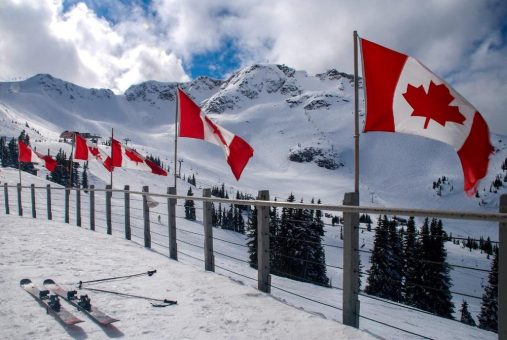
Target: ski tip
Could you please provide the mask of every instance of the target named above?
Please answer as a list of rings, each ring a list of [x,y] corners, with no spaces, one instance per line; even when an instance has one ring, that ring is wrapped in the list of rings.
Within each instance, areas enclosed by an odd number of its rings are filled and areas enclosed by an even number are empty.
[[[29,284],[33,282],[29,279],[25,279],[27,278],[23,279],[20,282],[20,286],[28,285]]]
[[[55,284],[55,281],[51,279],[45,279],[43,282],[44,285],[51,284]]]

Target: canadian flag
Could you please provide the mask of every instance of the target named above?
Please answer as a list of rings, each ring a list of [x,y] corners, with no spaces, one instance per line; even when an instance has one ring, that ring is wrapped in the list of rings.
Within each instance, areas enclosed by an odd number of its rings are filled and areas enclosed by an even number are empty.
[[[73,157],[74,161],[84,161],[95,160],[103,164],[106,169],[110,172],[112,171],[112,167],[108,164],[106,164],[106,160],[110,157],[96,145],[91,144],[83,137],[79,133],[75,133],[74,138],[74,152]]]
[[[438,77],[417,60],[411,57],[361,38],[361,43],[367,114],[363,132],[378,131],[399,132],[417,135],[437,140],[449,144],[456,149],[461,162],[464,175],[464,191],[470,195],[475,193],[479,181],[487,174],[489,157],[493,150],[489,137],[489,130],[486,122],[476,109],[450,86]]]
[[[105,162],[105,165],[113,168],[116,167],[121,167],[140,170],[163,176],[167,176],[167,172],[162,168],[153,162],[139,154],[138,152],[126,146],[121,144],[118,140],[112,139],[111,153],[111,157],[108,157]]]
[[[249,160],[253,155],[254,150],[249,144],[240,137],[221,127],[213,122],[201,111],[200,107],[191,100],[188,95],[178,88],[180,122],[178,136],[205,140],[211,143],[221,146],[224,150],[227,161],[236,179],[239,180],[242,172]]]
[[[37,163],[44,163],[44,166],[51,172],[53,172],[57,166],[57,161],[48,155],[44,155],[34,151],[20,139],[18,139],[18,151],[19,149],[18,158],[18,162]]]

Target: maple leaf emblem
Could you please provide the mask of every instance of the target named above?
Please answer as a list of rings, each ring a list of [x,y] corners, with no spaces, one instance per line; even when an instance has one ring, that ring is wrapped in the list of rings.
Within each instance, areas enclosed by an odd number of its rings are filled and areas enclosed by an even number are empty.
[[[457,106],[451,106],[449,105],[454,99],[449,90],[444,84],[437,85],[431,81],[428,92],[427,94],[422,85],[416,88],[415,86],[408,84],[406,93],[402,94],[413,109],[411,116],[427,117],[424,124],[424,129],[426,129],[431,119],[443,126],[445,126],[446,122],[454,122],[461,125],[467,118],[461,114]]]

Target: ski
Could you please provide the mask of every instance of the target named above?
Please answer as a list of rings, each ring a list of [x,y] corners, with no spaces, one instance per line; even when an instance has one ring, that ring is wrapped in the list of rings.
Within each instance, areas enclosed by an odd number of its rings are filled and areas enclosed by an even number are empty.
[[[32,282],[30,279],[22,279],[20,282],[20,286],[37,300],[40,304],[46,308],[47,313],[50,313],[60,321],[66,325],[73,325],[84,321],[75,316],[64,308],[60,303],[59,297],[57,295],[53,295],[47,290],[41,290],[36,286]]]
[[[56,283],[51,279],[46,279],[43,284],[45,288],[46,288],[65,300],[69,303],[74,306],[80,311],[84,313],[94,321],[101,325],[107,325],[120,320],[111,317],[102,312],[90,303],[89,295],[83,295],[77,296],[77,291],[75,290],[70,291],[65,289]]]

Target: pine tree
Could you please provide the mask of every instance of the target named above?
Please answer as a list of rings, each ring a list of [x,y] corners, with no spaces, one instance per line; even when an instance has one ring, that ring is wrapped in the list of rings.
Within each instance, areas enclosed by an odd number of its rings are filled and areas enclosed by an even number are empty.
[[[247,243],[249,255],[249,263],[252,268],[257,268],[257,245],[258,241],[257,228],[257,211],[258,211],[255,205],[253,209],[249,216],[247,224],[247,235],[248,241]],[[270,249],[272,253],[272,251],[274,250]]]
[[[1,137],[0,140],[0,153],[1,165],[2,167],[6,167],[9,166],[9,155],[7,146],[6,139],[5,137]]]
[[[443,225],[441,220],[433,219],[430,228],[430,233],[433,245],[433,256],[428,259],[434,262],[429,264],[433,269],[433,287],[437,290],[433,292],[434,309],[433,312],[440,316],[448,318],[453,318],[454,306],[452,302],[452,296],[450,292],[451,285],[450,268],[446,261],[447,253],[445,247],[445,243],[447,236],[443,229]]]
[[[83,168],[82,176],[81,181],[82,188],[87,189],[88,189],[88,180],[87,169],[88,167],[86,163]],[[88,192],[86,189],[85,192]]]
[[[388,299],[390,298],[389,293],[391,283],[389,279],[389,264],[387,250],[387,245],[389,241],[388,226],[388,220],[386,216],[381,217],[379,216],[376,229],[375,228],[374,247],[370,258],[371,266],[368,272],[367,285],[364,290],[368,294],[377,296]]]
[[[185,219],[195,221],[196,219],[195,207],[194,202],[193,200],[185,200],[184,206],[185,208]],[[187,196],[193,196],[193,193],[191,187],[189,187],[189,189],[187,192]]]
[[[80,188],[81,186],[81,182],[79,176],[79,172],[78,170],[80,166],[80,164],[76,162],[72,162],[72,177],[71,184],[72,182],[72,187],[76,188]]]
[[[56,158],[57,166],[55,170],[56,171],[51,172],[50,176],[50,180],[63,186],[66,186],[68,182],[68,163],[65,152],[61,149],[60,149],[55,158]]]
[[[420,259],[421,257],[421,245],[417,237],[418,235],[416,228],[414,217],[412,216],[408,219],[407,228],[405,235],[403,247],[404,271],[404,302],[409,305],[415,306],[418,298],[425,294],[421,286],[422,282],[421,280],[422,276]]]
[[[498,252],[496,247],[494,254],[491,270],[488,276],[488,284],[482,297],[481,308],[480,314],[478,316],[479,323],[479,327],[486,330],[497,332],[498,330],[498,318],[497,314],[498,310]]]
[[[18,168],[18,145],[17,141],[13,138],[9,141],[8,146],[8,156],[9,162],[8,166],[15,168]]]
[[[280,220],[278,212],[276,207],[271,207],[269,211],[269,226],[270,240],[269,244],[270,250],[270,264],[271,268],[275,268],[275,258],[278,258],[279,254],[279,244],[280,244],[278,236],[280,232],[279,230],[280,224]],[[276,197],[274,201],[277,201]]]
[[[325,253],[322,244],[322,238],[324,235],[324,224],[322,220],[322,210],[316,210],[314,214],[312,210],[308,215],[310,223],[307,229],[307,236],[305,237],[307,241],[305,244],[307,248],[305,251],[308,252],[307,259],[308,259],[305,264],[305,277],[311,282],[323,285],[329,285],[329,279],[326,274]],[[320,199],[317,204],[321,204]]]
[[[444,241],[446,237],[441,222],[433,218],[430,226],[428,219],[425,219],[421,233],[421,257],[424,261],[421,264],[421,287],[423,291],[423,295],[415,297],[414,305],[419,308],[446,318],[452,318],[454,306],[452,302],[452,296],[450,292],[451,280],[449,272],[449,266],[446,262],[446,253]]]
[[[476,326],[476,322],[475,321],[472,317],[468,309],[468,303],[464,300],[463,300],[460,311],[461,312],[461,316],[460,321],[465,324],[472,326]]]
[[[288,258],[290,254],[293,241],[292,242],[293,229],[293,225],[295,217],[294,209],[283,207],[281,213],[279,227],[279,231],[277,239],[277,249],[274,254],[273,263],[273,273],[280,275],[288,274],[290,271]],[[286,202],[295,202],[295,197],[291,192]]]
[[[402,302],[402,285],[403,275],[402,244],[401,238],[396,228],[397,224],[395,220],[388,220],[388,242],[387,249],[388,259],[387,257],[388,265],[388,273],[390,282],[388,295],[390,300],[398,302]]]

